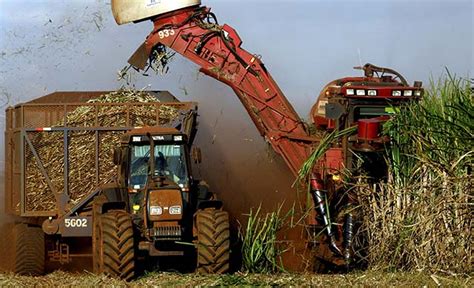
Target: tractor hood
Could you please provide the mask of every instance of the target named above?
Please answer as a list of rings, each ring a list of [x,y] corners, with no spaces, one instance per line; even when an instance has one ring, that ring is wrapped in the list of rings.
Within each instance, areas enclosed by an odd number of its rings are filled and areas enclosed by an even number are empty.
[[[149,191],[148,204],[147,202],[148,207],[149,219],[152,221],[178,221],[182,219],[183,209],[183,201],[182,197],[181,190],[175,189],[161,189],[159,190],[155,190]]]

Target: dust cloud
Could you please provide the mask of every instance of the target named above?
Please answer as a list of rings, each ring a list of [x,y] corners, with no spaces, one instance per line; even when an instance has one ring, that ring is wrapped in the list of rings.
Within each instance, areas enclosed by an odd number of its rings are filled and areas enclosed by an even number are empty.
[[[246,111],[231,89],[211,78],[204,78],[195,86],[193,97],[199,104],[199,121],[198,132],[195,145],[202,149],[203,159],[202,163],[194,168],[195,174],[209,183],[211,188],[224,203],[224,207],[231,214],[236,230],[241,224],[245,226],[250,209],[255,209],[261,206],[263,213],[275,211],[278,205],[284,204],[285,209],[292,207],[297,201],[297,189],[291,187],[295,179],[293,175],[287,167],[280,155],[276,154],[260,135]],[[288,269],[293,270],[302,270],[301,254],[305,244],[301,226],[291,230],[285,229],[283,240],[288,241],[290,253],[286,255],[284,259]]]

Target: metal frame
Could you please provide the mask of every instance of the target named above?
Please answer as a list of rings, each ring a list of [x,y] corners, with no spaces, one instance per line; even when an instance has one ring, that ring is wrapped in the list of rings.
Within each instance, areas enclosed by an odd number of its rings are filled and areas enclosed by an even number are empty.
[[[6,159],[5,167],[10,176],[5,179],[5,189],[9,203],[5,204],[8,212],[23,217],[37,217],[60,216],[66,215],[66,208],[69,198],[69,152],[70,132],[77,131],[90,131],[94,133],[95,161],[94,166],[96,170],[95,176],[96,184],[99,185],[100,175],[99,149],[101,132],[124,132],[136,128],[131,125],[131,116],[133,107],[140,106],[156,107],[156,125],[159,125],[159,106],[175,107],[182,115],[184,111],[197,111],[197,104],[193,102],[178,102],[118,103],[93,103],[75,102],[63,104],[56,104],[52,103],[31,103],[21,104],[7,110],[7,120],[5,148],[12,158]],[[63,146],[64,171],[63,175],[64,187],[63,191],[57,191],[52,183],[44,164],[29,135],[33,133],[55,133],[62,132]],[[54,210],[44,211],[27,211],[26,204],[27,195],[26,186],[26,149],[30,149],[32,154],[31,161],[35,161],[48,186],[55,198],[56,206]],[[126,126],[122,127],[98,127],[100,107],[122,107]],[[90,111],[95,126],[89,127],[69,127],[67,121],[68,111],[73,111],[78,107],[95,107]],[[30,122],[46,123],[45,127],[32,127]],[[18,205],[15,198],[19,198],[20,210],[16,210],[14,205]],[[15,170],[15,165],[19,162],[20,170]],[[9,142],[16,139],[17,144]],[[12,176],[19,173],[18,178]],[[58,106],[63,109],[57,110]]]
[[[23,148],[25,144],[27,144],[33,155],[38,166],[48,185],[55,197],[58,216],[66,215],[66,205],[69,200],[69,131],[95,131],[95,161],[96,181],[96,185],[99,185],[99,139],[100,131],[112,132],[127,131],[133,129],[133,127],[115,128],[105,128],[101,127],[91,128],[63,128],[59,127],[46,131],[38,131],[35,129],[21,129],[21,144]],[[50,133],[53,132],[62,132],[63,136],[64,173],[64,188],[62,192],[56,190],[52,183],[41,159],[31,141],[29,137],[29,133]],[[25,202],[26,204],[26,193],[24,184],[26,176],[26,172],[24,168],[22,170],[22,182],[21,197],[22,201],[21,216],[35,216],[39,214],[43,214],[42,211],[26,211]],[[26,153],[23,151],[21,159],[23,168],[25,167],[26,161]],[[56,215],[56,212],[51,214],[51,211],[45,211],[44,216],[51,216]]]
[[[185,110],[194,109],[198,105],[194,102],[148,102],[114,103],[83,103],[73,102],[71,103],[62,104],[44,103],[34,103],[22,104],[15,106],[12,114],[20,113],[20,122],[13,126],[13,130],[20,128],[36,128],[38,127],[25,127],[25,119],[27,119],[29,111],[25,112],[25,108],[40,107],[63,107],[63,117],[62,117],[53,123],[49,123],[45,127],[51,126],[62,127],[67,127],[67,117],[70,112],[68,112],[68,107],[73,107],[78,108],[79,106],[84,107],[94,107],[94,114],[95,122],[93,128],[98,126],[99,111],[98,107],[127,107],[124,111],[126,114],[126,122],[124,127],[132,127],[130,120],[130,108],[138,106],[148,106],[157,108],[157,120],[159,120],[158,108],[161,106],[166,106],[175,108],[178,110]],[[57,125],[62,121],[63,125]]]

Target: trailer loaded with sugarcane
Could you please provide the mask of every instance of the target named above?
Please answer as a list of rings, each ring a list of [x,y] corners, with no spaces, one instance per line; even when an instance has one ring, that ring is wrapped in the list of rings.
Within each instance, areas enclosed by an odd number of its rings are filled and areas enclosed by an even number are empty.
[[[196,131],[197,104],[193,102],[180,102],[168,92],[119,90],[112,92],[56,92],[7,109],[5,139],[6,161],[6,212],[16,218],[11,244],[14,256],[10,264],[13,271],[23,274],[43,274],[46,260],[67,264],[78,258],[91,257],[95,273],[105,273],[127,279],[133,279],[139,266],[153,258],[164,262],[173,257],[187,257],[182,262],[193,261],[194,268],[203,273],[225,273],[229,266],[229,231],[228,214],[203,181],[193,178],[191,161],[200,162],[200,150],[192,145]]]
[[[129,60],[130,65],[136,69],[143,70],[166,64],[169,57],[168,49],[173,50],[197,64],[202,72],[230,86],[246,109],[260,133],[276,152],[281,155],[292,173],[300,179],[309,189],[312,201],[308,204],[302,200],[311,214],[306,217],[308,242],[317,250],[318,260],[346,268],[354,259],[353,241],[355,217],[352,207],[356,206],[357,197],[344,184],[344,175],[365,175],[367,180],[384,178],[387,168],[381,152],[390,144],[390,138],[383,133],[383,126],[393,113],[407,102],[419,99],[423,94],[422,83],[417,81],[411,86],[401,74],[393,70],[369,64],[357,68],[365,73],[360,77],[347,77],[333,81],[324,87],[312,109],[310,117],[312,124],[305,123],[297,114],[267,70],[259,56],[249,53],[241,47],[242,41],[236,31],[228,25],[220,25],[209,7],[201,6],[201,0],[188,0],[136,1],[112,0],[112,9],[116,22],[122,24],[151,20],[154,25],[153,30]],[[328,136],[323,138],[313,131],[326,132]]]

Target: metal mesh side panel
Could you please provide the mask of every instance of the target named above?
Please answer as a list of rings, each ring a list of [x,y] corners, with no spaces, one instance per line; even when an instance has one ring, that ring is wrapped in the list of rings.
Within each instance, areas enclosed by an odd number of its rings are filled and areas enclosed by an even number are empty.
[[[64,190],[64,164],[63,141],[63,132],[31,132],[26,135],[30,140],[39,157],[39,159],[52,183],[53,188],[60,192]],[[55,209],[56,204],[53,192],[47,183],[46,179],[43,175],[31,149],[25,140],[25,189],[26,211],[49,211]]]
[[[24,106],[24,128],[48,127],[53,126],[63,126],[64,114],[64,105],[50,105],[38,106]]]
[[[99,180],[100,184],[103,184],[109,182],[110,178],[116,175],[117,169],[113,162],[113,148],[120,146],[120,136],[125,132],[119,131],[105,131],[99,133]]]
[[[178,115],[178,110],[182,105],[151,103],[108,103],[98,104],[89,104],[26,105],[16,108],[12,116],[15,127],[33,128],[44,127],[81,127],[86,128],[99,127],[103,128],[149,126],[168,126]],[[96,165],[96,144],[94,131],[69,131],[69,173],[68,177],[69,185],[69,194],[72,204],[75,204],[99,185],[105,183],[116,174],[116,168],[112,160],[113,148],[119,145],[119,138],[123,131],[98,131],[98,169]],[[63,132],[46,131],[44,132],[29,132],[28,136],[33,145],[46,172],[52,183],[53,189],[49,187],[33,154],[26,142],[24,148],[25,156],[25,210],[28,212],[56,210],[56,203],[53,191],[64,192],[64,161]],[[19,188],[15,188],[11,200],[13,209],[19,209],[21,180],[20,157],[19,152],[14,155],[13,183],[18,183]],[[20,147],[20,142],[15,139],[15,147]]]
[[[83,198],[86,195],[92,192],[97,185],[96,179],[95,154],[95,131],[70,131],[69,134],[69,182],[69,195],[72,204],[75,204]]]
[[[184,106],[181,104],[168,103],[164,105],[156,103],[101,103],[70,104],[26,105],[15,108],[14,116],[15,118],[15,127],[21,128],[56,127],[92,127],[96,126],[103,127],[116,127],[145,126],[166,125],[177,116],[177,110]]]

